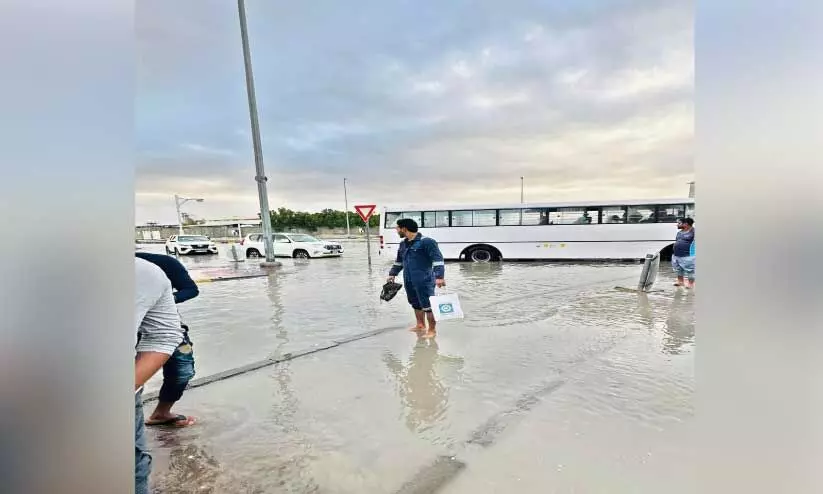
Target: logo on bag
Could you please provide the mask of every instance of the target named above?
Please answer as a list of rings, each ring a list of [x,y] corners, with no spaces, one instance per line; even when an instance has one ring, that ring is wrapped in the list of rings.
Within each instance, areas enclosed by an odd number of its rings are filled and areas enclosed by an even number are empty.
[[[453,313],[454,309],[453,304],[449,303],[439,304],[439,310],[441,313],[446,314]]]

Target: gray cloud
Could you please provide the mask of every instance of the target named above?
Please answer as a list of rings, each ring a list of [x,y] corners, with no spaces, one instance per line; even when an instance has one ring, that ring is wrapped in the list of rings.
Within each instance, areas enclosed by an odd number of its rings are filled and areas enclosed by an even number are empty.
[[[519,198],[519,177],[525,174],[532,199],[606,198],[683,195],[686,181],[692,177],[693,97],[692,2],[676,1],[571,2],[547,7],[537,2],[482,2],[473,5],[366,2],[354,9],[337,1],[302,4],[250,0],[248,5],[266,161],[270,171],[272,204],[303,208],[338,207],[342,176],[350,178],[354,196],[370,202],[407,202],[403,192],[419,200],[478,202]],[[138,4],[138,32],[141,56],[138,114],[141,147],[138,163],[138,220],[169,216],[166,196],[181,191],[213,198],[202,205],[207,216],[254,213],[256,201],[236,15],[232,2],[166,2],[146,0]]]

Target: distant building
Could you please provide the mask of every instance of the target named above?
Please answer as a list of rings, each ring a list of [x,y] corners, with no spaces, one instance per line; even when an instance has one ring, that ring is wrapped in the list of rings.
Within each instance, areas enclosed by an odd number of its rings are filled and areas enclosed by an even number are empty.
[[[238,241],[251,233],[262,233],[262,223],[260,219],[256,218],[232,218],[212,220],[201,220],[199,224],[183,225],[183,231],[187,234],[207,236],[214,240],[227,242]],[[179,226],[175,224],[159,224],[155,222],[147,222],[147,224],[135,226],[135,242],[152,243],[164,243],[170,236],[179,234]],[[312,234],[332,238],[345,234],[345,229],[321,228],[303,232],[300,228],[291,228],[286,231]]]
[[[198,224],[184,225],[183,232],[196,235],[205,235],[214,239],[239,239],[250,233],[259,233],[261,229],[261,220],[257,218],[227,218],[229,219],[208,220],[202,221]],[[144,225],[136,226],[136,232],[135,237],[136,241],[153,242],[164,242],[168,237],[180,233],[178,224],[162,225],[155,222],[148,222]]]

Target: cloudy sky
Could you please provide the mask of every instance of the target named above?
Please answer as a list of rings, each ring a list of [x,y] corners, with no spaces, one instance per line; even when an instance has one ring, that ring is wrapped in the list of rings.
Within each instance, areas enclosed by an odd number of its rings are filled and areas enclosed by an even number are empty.
[[[342,179],[348,177],[350,203],[478,203],[519,201],[520,176],[525,176],[527,201],[684,197],[693,174],[693,2],[680,0],[588,0],[432,1],[246,0],[271,206],[310,210],[343,207]],[[234,0],[137,0],[138,63],[136,205],[136,221],[176,222],[173,194],[206,198],[202,204],[187,204],[185,210],[197,217],[255,216],[257,200],[236,4]]]

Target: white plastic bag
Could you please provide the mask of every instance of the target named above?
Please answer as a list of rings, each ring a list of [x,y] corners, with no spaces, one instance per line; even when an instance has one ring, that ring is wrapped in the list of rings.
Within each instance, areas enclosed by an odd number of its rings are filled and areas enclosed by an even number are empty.
[[[445,294],[441,294],[430,297],[430,303],[434,317],[437,322],[449,320],[454,320],[463,319],[464,315],[458,295],[455,293],[447,293]]]

